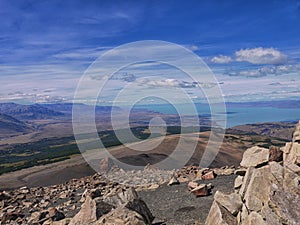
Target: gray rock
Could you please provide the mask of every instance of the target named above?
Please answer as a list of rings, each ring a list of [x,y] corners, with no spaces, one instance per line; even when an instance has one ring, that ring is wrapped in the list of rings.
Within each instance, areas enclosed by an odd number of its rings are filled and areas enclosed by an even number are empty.
[[[253,173],[246,192],[244,197],[245,203],[248,209],[252,211],[257,211],[257,212],[261,210],[262,206],[268,204],[270,190],[271,182],[270,177],[271,179],[270,167],[271,166],[267,165],[266,166],[259,168],[254,169]]]
[[[221,205],[229,211],[232,215],[236,216],[241,209],[243,204],[241,198],[239,194],[233,193],[229,194],[229,195],[222,193],[219,191],[218,190],[215,194],[214,199]]]
[[[234,188],[237,189],[241,187],[243,183],[243,176],[238,176],[235,180],[234,184]]]
[[[70,222],[70,225],[75,225],[88,224],[93,222],[97,220],[102,216],[110,212],[114,207],[108,203],[104,202],[100,199],[93,199],[89,196],[87,196],[86,200],[82,206],[81,207],[80,211],[74,216]]]
[[[237,223],[237,221],[235,217],[223,208],[215,201],[214,201],[210,209],[209,213],[205,222],[205,225],[236,225]]]
[[[242,160],[240,164],[242,166],[247,168],[250,167],[256,167],[266,163],[269,161],[269,151],[268,149],[256,146],[253,147],[248,149],[244,152]]]
[[[128,209],[124,207],[120,207],[112,211],[106,215],[102,217],[97,221],[93,224],[96,225],[146,225],[148,224],[144,222],[144,218],[138,213],[134,211]]]
[[[180,183],[177,178],[173,176],[169,182],[168,184],[169,186],[176,185],[180,184]]]
[[[243,223],[243,225],[267,225],[266,222],[265,222],[260,214],[256,212],[251,212],[245,219]]]

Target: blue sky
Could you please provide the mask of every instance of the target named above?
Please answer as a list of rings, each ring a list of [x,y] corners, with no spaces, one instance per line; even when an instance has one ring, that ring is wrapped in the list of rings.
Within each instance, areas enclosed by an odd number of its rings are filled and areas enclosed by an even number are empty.
[[[220,83],[226,101],[245,101],[287,99],[299,99],[300,85],[299,77],[300,63],[300,2],[291,0],[283,1],[151,1],[32,1],[17,1],[1,0],[0,5],[0,12],[1,16],[0,25],[0,78],[1,82],[0,101],[39,102],[71,101],[79,78],[93,61],[105,51],[122,44],[135,41],[146,40],[160,40],[177,43],[186,47],[202,58],[214,72]],[[182,80],[177,77],[167,77],[166,85],[181,85]]]

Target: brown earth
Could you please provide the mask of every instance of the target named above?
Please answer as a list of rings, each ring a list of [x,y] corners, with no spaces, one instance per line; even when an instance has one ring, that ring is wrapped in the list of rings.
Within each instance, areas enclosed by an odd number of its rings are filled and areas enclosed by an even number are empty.
[[[0,175],[0,189],[11,189],[26,186],[32,187],[37,186],[51,185],[65,182],[72,178],[77,178],[92,175],[95,171],[89,167],[81,155],[76,155],[69,159],[64,161],[46,165],[34,167]],[[154,150],[141,152],[131,150],[127,147],[121,146],[109,148],[110,153],[125,163],[137,165],[145,165],[148,163],[154,163],[163,159],[172,152],[179,139],[179,135],[172,135],[164,137],[164,139],[160,137],[135,143],[128,144],[129,147],[144,149],[158,145]],[[227,134],[220,150],[210,167],[219,167],[227,165],[237,165],[240,163],[244,150],[250,147],[255,143],[259,143],[263,145],[283,145],[284,143],[275,139],[271,141],[266,137],[243,135],[235,135]],[[199,134],[199,138],[197,138],[198,144],[189,161],[188,164],[199,164],[199,160],[202,157],[210,132],[204,132]],[[92,150],[87,153],[86,157],[92,161],[97,162],[107,155]],[[188,134],[183,136],[183,140],[188,144],[184,146],[189,146],[189,142],[195,138],[193,134]],[[184,148],[181,153],[185,154]]]

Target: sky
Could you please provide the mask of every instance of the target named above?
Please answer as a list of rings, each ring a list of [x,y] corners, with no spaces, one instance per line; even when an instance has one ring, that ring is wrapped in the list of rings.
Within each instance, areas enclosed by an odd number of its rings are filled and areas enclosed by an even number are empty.
[[[107,51],[128,43],[146,40],[159,40],[181,45],[201,58],[212,71],[216,79],[215,83],[206,83],[204,87],[208,89],[216,84],[220,87],[225,101],[235,102],[290,99],[299,99],[300,95],[300,1],[291,0],[249,1],[236,0],[220,1],[209,0],[187,1],[95,1],[19,0],[15,1],[4,0],[0,2],[0,79],[1,83],[0,102],[40,103],[45,102],[69,102],[74,100],[74,94],[80,79],[93,62]],[[188,79],[175,69],[156,64],[150,68],[140,66],[138,71],[133,68],[121,71],[109,80],[106,90],[107,96],[102,98],[105,104],[111,103],[116,92],[125,86],[137,81],[137,87],[148,89],[183,88],[196,100],[202,101],[204,97],[199,91],[195,82]],[[90,80],[100,80],[94,76]],[[107,74],[98,74],[104,78]],[[140,55],[146,52],[137,51]]]

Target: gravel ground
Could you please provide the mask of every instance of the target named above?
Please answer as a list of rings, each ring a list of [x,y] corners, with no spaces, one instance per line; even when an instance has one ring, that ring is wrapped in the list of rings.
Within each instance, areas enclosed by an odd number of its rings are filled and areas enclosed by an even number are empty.
[[[219,176],[212,180],[203,180],[198,183],[206,183],[204,184],[212,183],[213,187],[211,195],[204,197],[200,197],[196,198],[193,194],[190,194],[186,182],[179,185],[171,186],[163,185],[158,188],[154,190],[144,191],[139,192],[139,195],[146,203],[155,217],[155,225],[162,225],[164,224],[169,225],[181,225],[204,224],[206,218],[208,214],[213,201],[214,194],[217,190],[221,191],[225,193],[229,193],[233,192],[233,188],[234,182],[236,175],[231,175],[227,176]]]

